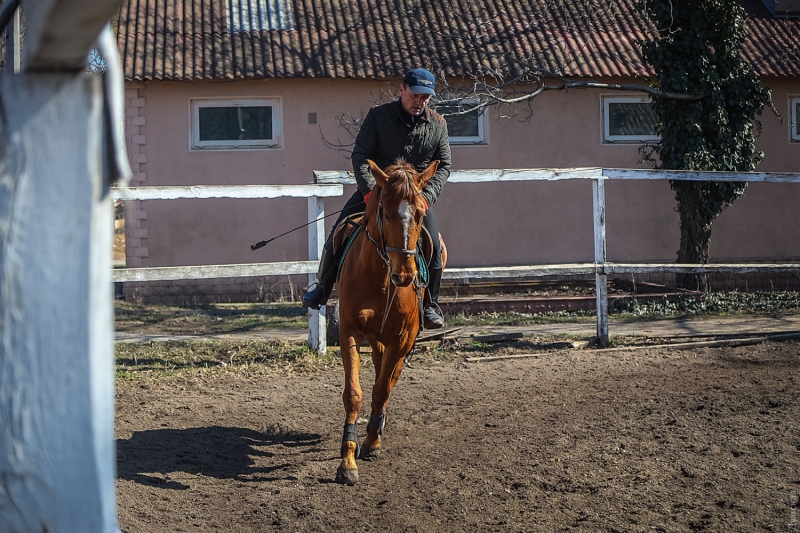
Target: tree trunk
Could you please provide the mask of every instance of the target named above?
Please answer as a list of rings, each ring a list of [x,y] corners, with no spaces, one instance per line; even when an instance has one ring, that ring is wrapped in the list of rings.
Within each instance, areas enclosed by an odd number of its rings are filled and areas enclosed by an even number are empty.
[[[679,264],[693,263],[702,264],[708,263],[710,255],[710,247],[712,219],[703,215],[702,210],[692,202],[684,201],[678,203],[678,210],[680,218],[681,237],[677,260]],[[677,287],[689,290],[697,290],[705,292],[708,290],[708,278],[706,274],[676,274]]]

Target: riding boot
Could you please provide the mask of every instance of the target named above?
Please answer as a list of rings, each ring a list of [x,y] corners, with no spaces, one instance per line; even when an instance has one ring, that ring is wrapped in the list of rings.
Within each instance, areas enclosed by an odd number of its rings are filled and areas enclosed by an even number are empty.
[[[317,277],[318,282],[314,288],[309,290],[303,295],[302,302],[304,307],[319,310],[321,306],[326,304],[331,294],[336,278],[338,267],[334,252],[325,245],[320,259]]]
[[[442,274],[442,268],[429,268],[429,282],[425,292],[424,303],[424,329],[438,329],[444,327],[444,320],[439,307],[438,303]]]

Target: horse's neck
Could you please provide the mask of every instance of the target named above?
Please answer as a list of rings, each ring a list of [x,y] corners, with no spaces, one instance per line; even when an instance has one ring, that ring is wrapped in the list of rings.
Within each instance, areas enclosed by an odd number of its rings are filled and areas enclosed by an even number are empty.
[[[368,266],[377,274],[382,273],[384,278],[388,280],[389,269],[384,260],[381,256],[375,244],[382,247],[382,238],[374,216],[370,217],[366,216],[364,223],[364,228],[358,240],[360,245],[356,251],[359,259],[359,263],[363,268]]]

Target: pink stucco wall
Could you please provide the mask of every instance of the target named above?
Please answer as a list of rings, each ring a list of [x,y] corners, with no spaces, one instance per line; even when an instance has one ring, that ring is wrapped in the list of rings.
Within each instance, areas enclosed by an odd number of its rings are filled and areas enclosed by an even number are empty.
[[[378,82],[319,79],[281,79],[206,83],[150,82],[143,85],[129,84],[129,103],[141,118],[129,120],[129,146],[135,146],[137,185],[241,184],[302,184],[312,181],[312,170],[350,170],[349,154],[325,147],[321,135],[332,141],[352,141],[335,119],[343,113],[364,114],[389,85]],[[472,184],[448,184],[435,209],[450,252],[450,266],[562,263],[593,260],[591,182],[577,180],[564,182]],[[306,222],[306,199],[274,200],[188,200],[139,202],[139,221],[129,221],[137,230],[137,258],[129,244],[129,266],[157,266],[240,263],[306,259],[306,231],[299,231],[253,253],[248,245]],[[452,147],[454,168],[642,167],[636,145],[602,144],[601,95],[609,92],[584,90],[543,94],[533,104],[530,119],[522,120],[528,108],[490,110],[487,122],[488,145]],[[800,258],[800,226],[796,206],[800,204],[800,184],[759,184],[750,186],[744,197],[717,219],[713,230],[712,259]],[[673,261],[679,240],[678,220],[668,182],[615,181],[607,183],[608,256],[611,261]],[[190,151],[190,97],[278,97],[282,98],[283,138],[282,148],[247,151]],[[768,81],[784,124],[768,110],[762,118],[763,133],[758,143],[767,156],[759,171],[800,172],[800,143],[789,143],[788,97],[800,94],[800,82]],[[345,198],[326,200],[327,212],[337,211],[355,188],[345,186]],[[316,111],[319,125],[308,125],[307,113]],[[516,118],[500,118],[517,111]]]

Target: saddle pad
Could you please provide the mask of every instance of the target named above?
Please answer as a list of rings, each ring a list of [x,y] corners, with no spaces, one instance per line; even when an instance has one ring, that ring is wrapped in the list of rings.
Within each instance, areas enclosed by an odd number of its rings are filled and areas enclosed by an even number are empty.
[[[338,262],[337,279],[338,280],[345,257],[352,243],[358,235],[363,226],[363,221],[364,213],[356,213],[343,219],[334,232],[333,245],[335,257],[339,258]],[[417,265],[420,279],[424,286],[428,284],[428,266],[430,263],[434,249],[432,238],[427,229],[423,226],[417,245]]]
[[[336,281],[338,281],[345,258],[350,247],[362,229],[361,221],[363,218],[364,213],[355,213],[342,220],[335,230],[333,239],[334,257],[338,264],[337,269]]]
[[[333,247],[334,253],[338,256],[345,248],[361,226],[364,213],[363,212],[353,214],[342,220],[335,230],[333,241]]]

